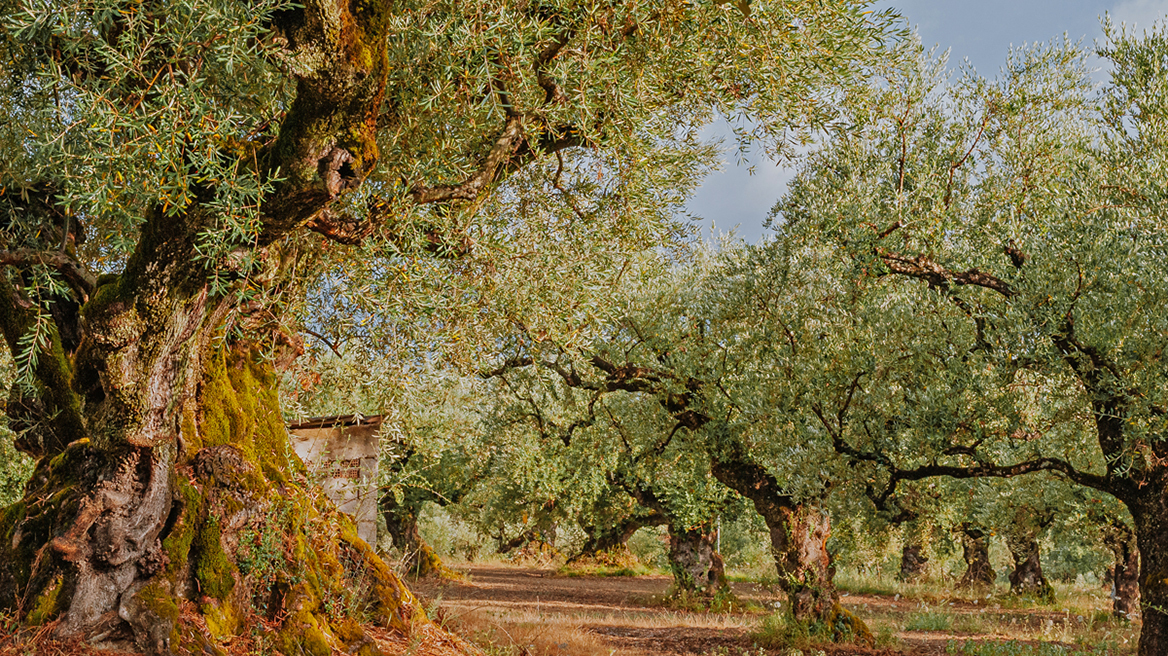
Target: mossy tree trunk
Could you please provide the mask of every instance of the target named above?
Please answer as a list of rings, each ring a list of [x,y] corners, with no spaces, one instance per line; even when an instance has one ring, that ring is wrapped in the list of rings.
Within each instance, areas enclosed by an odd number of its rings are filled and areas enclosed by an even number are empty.
[[[966,524],[957,528],[960,537],[963,550],[963,557],[967,566],[965,571],[958,583],[958,587],[971,588],[981,588],[993,586],[996,577],[989,558],[989,534],[981,528]]]
[[[368,619],[406,632],[425,618],[411,594],[356,533],[353,522],[305,488],[302,467],[292,452],[282,420],[272,354],[296,346],[284,335],[265,326],[265,311],[242,298],[234,279],[271,287],[281,285],[284,239],[311,220],[316,230],[343,239],[324,211],[341,193],[358,185],[377,160],[374,132],[388,73],[383,53],[389,27],[381,8],[311,1],[277,16],[271,28],[282,35],[287,65],[297,78],[297,91],[275,141],[243,154],[241,164],[280,174],[262,205],[262,231],[218,262],[208,263],[197,240],[217,225],[214,188],[199,189],[199,200],[177,216],[157,207],[145,220],[138,243],[121,274],[90,283],[78,273],[74,311],[55,313],[47,345],[40,350],[31,385],[13,389],[10,419],[23,430],[22,448],[41,457],[24,499],[0,513],[0,603],[29,625],[53,624],[52,635],[161,654],[183,647],[195,653],[222,653],[219,644],[267,619],[276,629],[263,639],[284,653],[326,654],[363,645],[373,651],[358,622]],[[13,354],[37,318],[15,279],[0,277],[0,326]],[[48,192],[40,204],[9,201],[11,212],[37,212],[54,205]]]

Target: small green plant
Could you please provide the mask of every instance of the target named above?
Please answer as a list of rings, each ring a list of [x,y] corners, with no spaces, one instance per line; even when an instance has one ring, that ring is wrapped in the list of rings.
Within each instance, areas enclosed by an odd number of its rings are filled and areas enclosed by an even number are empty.
[[[1111,646],[1097,646],[1086,651],[1081,648],[1069,649],[1065,647],[1045,642],[1029,644],[1015,641],[1003,642],[976,642],[968,641],[964,642],[950,641],[946,647],[946,654],[965,656],[1068,656],[1072,654],[1079,655],[1109,656],[1116,653]]]
[[[764,616],[757,632],[752,636],[759,645],[770,648],[792,648],[798,650],[806,650],[816,645],[834,642],[845,642],[852,637],[850,627],[843,631],[827,622],[802,622],[794,618],[789,612],[779,611]]]
[[[909,615],[905,622],[904,630],[909,631],[947,631],[952,629],[953,625],[953,616],[946,612],[931,610],[925,610]]]

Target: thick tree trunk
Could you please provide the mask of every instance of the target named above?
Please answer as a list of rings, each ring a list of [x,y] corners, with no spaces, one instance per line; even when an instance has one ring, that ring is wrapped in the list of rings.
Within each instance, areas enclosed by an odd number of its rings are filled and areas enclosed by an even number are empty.
[[[927,564],[929,560],[924,554],[924,546],[918,542],[912,541],[906,541],[902,549],[902,555],[900,568],[898,576],[901,581],[915,581],[924,577],[927,572]]]
[[[1054,601],[1054,590],[1043,574],[1041,566],[1039,545],[1034,535],[1029,533],[1012,534],[1007,537],[1007,544],[1014,563],[1014,568],[1009,575],[1009,579],[1012,593],[1018,595],[1031,595],[1049,603]]]
[[[712,594],[727,587],[722,560],[716,549],[716,532],[713,521],[699,526],[690,528],[680,528],[670,525],[670,544],[669,559],[674,579],[674,589],[676,593],[701,594]]]
[[[963,525],[958,528],[961,537],[964,559],[967,565],[967,569],[958,583],[958,587],[969,588],[976,588],[993,587],[996,577],[989,559],[989,535],[981,529],[968,525]]]
[[[431,577],[456,578],[454,572],[449,569],[433,549],[422,537],[418,528],[418,506],[409,503],[409,491],[400,505],[392,494],[382,494],[379,505],[394,547],[402,553],[402,570],[408,574],[418,578]]]
[[[287,653],[328,654],[333,646],[356,645],[367,640],[355,619],[366,618],[407,633],[424,620],[420,605],[356,532],[352,520],[304,488],[303,465],[285,455],[292,453],[278,407],[274,371],[250,348],[209,347],[195,395],[184,405],[178,440],[153,447],[131,444],[99,448],[93,440],[77,440],[58,455],[42,459],[22,501],[4,510],[0,525],[0,592],[25,623],[38,625],[59,619],[54,632],[59,637],[80,637],[101,645],[165,654],[177,648],[209,652],[262,619],[278,622],[273,645]],[[187,605],[203,619],[191,623]]]
[[[833,581],[835,569],[825,543],[830,535],[830,517],[811,505],[798,503],[781,488],[774,477],[764,468],[748,460],[735,450],[727,456],[712,459],[711,471],[718,480],[750,500],[767,525],[780,585],[788,595],[790,612],[797,621],[824,624],[831,627],[837,638],[847,637],[862,642],[874,642],[871,632],[861,620],[842,607]]]

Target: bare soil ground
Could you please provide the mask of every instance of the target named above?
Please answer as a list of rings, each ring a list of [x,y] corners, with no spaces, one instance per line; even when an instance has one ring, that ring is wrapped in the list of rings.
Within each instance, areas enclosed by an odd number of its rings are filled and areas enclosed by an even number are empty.
[[[742,613],[703,613],[673,610],[651,605],[651,597],[665,592],[671,582],[668,576],[617,577],[564,577],[553,570],[494,564],[462,567],[462,581],[421,580],[411,586],[425,602],[432,617],[475,641],[491,656],[677,656],[695,654],[738,656],[744,651],[759,654],[753,637],[765,611],[784,601],[781,593],[755,584],[733,583],[735,594],[756,608]],[[871,656],[893,654],[920,656],[945,654],[950,641],[1061,640],[1067,647],[1077,620],[1054,609],[1008,608],[964,601],[934,602],[929,612],[945,612],[952,626],[940,631],[902,631],[906,619],[926,607],[918,600],[870,595],[844,595],[842,603],[876,630],[882,628],[896,637],[896,647],[875,649],[851,645],[820,645],[828,656]],[[1116,642],[1138,636],[1138,626],[1118,627]]]

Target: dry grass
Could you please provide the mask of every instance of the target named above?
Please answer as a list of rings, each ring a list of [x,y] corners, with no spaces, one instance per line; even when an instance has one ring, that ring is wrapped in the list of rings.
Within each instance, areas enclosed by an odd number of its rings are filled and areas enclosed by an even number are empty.
[[[478,609],[459,613],[439,611],[435,619],[444,627],[469,639],[489,656],[594,656],[603,655],[624,656],[624,652],[613,650],[606,646],[602,637],[584,628],[578,618],[564,615],[548,616],[531,613]]]
[[[645,652],[614,648],[602,633],[645,630],[702,629],[743,633],[751,632],[757,624],[757,617],[744,615],[699,613],[655,608],[614,610],[608,607],[583,604],[565,610],[562,603],[554,606],[556,610],[540,608],[536,605],[495,601],[488,604],[448,600],[439,602],[430,612],[438,624],[469,639],[490,656],[631,656]]]

